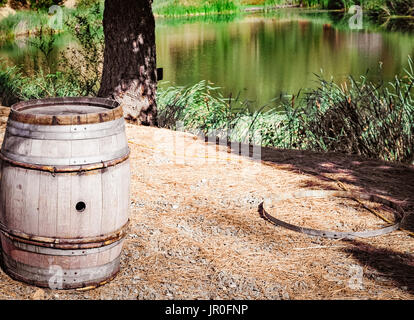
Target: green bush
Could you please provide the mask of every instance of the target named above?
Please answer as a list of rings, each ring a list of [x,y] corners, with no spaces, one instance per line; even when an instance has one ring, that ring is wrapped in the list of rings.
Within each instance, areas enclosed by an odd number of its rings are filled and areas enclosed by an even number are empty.
[[[62,5],[64,1],[62,0],[10,0],[10,4],[12,8],[17,9],[24,9],[22,8],[28,9],[28,8],[37,10],[40,9],[47,9],[53,5]]]
[[[87,9],[75,12],[66,22],[67,29],[73,34],[79,45],[79,47],[68,50],[61,61],[60,66],[62,70],[65,70],[66,76],[69,82],[76,83],[80,90],[80,94],[84,96],[93,96],[97,94],[99,89],[103,64],[104,36],[102,23],[103,15],[103,2],[98,1]]]
[[[77,82],[71,82],[65,73],[61,72],[46,74],[42,71],[37,72],[32,76],[25,76],[21,70],[17,67],[6,67],[4,63],[0,61],[0,104],[8,106],[22,100],[37,99],[49,97],[76,96],[80,96],[82,91]]]
[[[80,0],[76,2],[76,7],[80,9],[87,9],[95,6],[96,4],[103,3],[103,0]]]
[[[386,6],[391,14],[405,16],[414,15],[414,0],[397,0],[389,1],[391,0],[386,0],[385,2]]]
[[[9,106],[18,101],[18,94],[19,88],[21,84],[20,78],[21,74],[18,72],[18,68],[16,67],[7,68],[4,63],[4,62],[0,60],[0,105]]]

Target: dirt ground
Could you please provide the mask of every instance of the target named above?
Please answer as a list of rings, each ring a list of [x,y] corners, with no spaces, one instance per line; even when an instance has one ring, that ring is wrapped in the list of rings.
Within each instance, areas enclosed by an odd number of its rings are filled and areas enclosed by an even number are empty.
[[[375,194],[400,204],[409,215],[414,211],[414,166],[389,163],[345,155],[261,148],[260,161],[234,154],[228,147],[205,142],[191,134],[127,124],[127,132],[131,154],[131,167],[132,171],[130,217],[131,222],[121,258],[121,270],[114,280],[98,288],[86,291],[41,289],[15,281],[0,270],[0,299],[267,299],[414,299],[414,238],[402,230],[369,239],[346,240],[334,240],[312,237],[276,226],[262,218],[258,212],[258,206],[264,199],[300,190],[340,190],[335,178],[351,190]],[[387,224],[352,200],[341,198],[307,198],[279,202],[268,208],[269,213],[288,222],[303,226],[328,230],[357,231],[379,228]],[[376,203],[365,203],[388,217],[392,217],[390,210]],[[1,137],[7,120],[7,108],[0,110]],[[403,228],[414,232],[414,215],[410,215]]]

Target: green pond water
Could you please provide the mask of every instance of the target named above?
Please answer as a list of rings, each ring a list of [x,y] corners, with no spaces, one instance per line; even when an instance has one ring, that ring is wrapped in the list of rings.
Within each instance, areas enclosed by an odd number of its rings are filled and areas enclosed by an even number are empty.
[[[296,94],[299,89],[316,86],[316,74],[323,74],[328,79],[332,76],[335,81],[339,83],[345,80],[348,75],[358,76],[369,71],[368,78],[390,80],[407,67],[408,55],[414,56],[414,32],[396,32],[387,31],[364,21],[363,30],[351,30],[348,25],[349,18],[337,13],[308,11],[304,10],[282,10],[272,13],[260,13],[225,16],[194,17],[184,19],[156,18],[157,66],[164,68],[164,79],[158,86],[178,85],[183,86],[192,85],[201,80],[208,80],[221,88],[224,95],[240,95],[241,99],[252,100],[258,108],[283,93]],[[74,44],[69,34],[56,35],[53,50],[47,59],[30,41],[22,40],[0,44],[0,57],[4,58],[11,64],[21,65],[27,70],[34,70],[48,66],[52,69],[62,50]]]

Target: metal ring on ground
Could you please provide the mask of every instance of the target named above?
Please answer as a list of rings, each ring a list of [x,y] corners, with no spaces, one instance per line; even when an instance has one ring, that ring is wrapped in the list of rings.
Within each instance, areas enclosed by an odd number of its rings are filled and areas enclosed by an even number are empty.
[[[332,196],[346,198],[354,198],[378,202],[384,204],[398,212],[398,219],[391,225],[380,229],[357,232],[346,232],[323,230],[314,229],[297,226],[278,219],[267,213],[264,207],[264,202],[260,203],[258,210],[260,215],[264,218],[275,224],[296,232],[303,233],[311,236],[315,236],[333,239],[344,239],[367,238],[387,234],[400,228],[401,225],[405,217],[405,212],[399,205],[391,201],[376,196],[363,193],[346,191],[329,191],[310,190],[306,191],[300,191],[279,197],[275,197],[276,200],[283,200],[308,197],[327,197]]]

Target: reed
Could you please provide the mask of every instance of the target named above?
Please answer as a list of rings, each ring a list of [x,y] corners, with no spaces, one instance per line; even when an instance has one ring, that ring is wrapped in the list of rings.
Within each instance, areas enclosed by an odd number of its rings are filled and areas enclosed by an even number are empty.
[[[153,3],[153,11],[155,15],[162,16],[179,16],[192,15],[207,14],[226,13],[230,13],[234,12],[239,11],[240,7],[240,3],[236,0],[217,0],[195,1],[191,1],[184,4],[179,1],[175,0],[159,0]]]
[[[180,122],[185,130],[194,131],[207,135],[220,132],[228,136],[230,140],[253,143],[280,148],[303,149],[328,152],[340,152],[365,156],[369,158],[377,158],[388,161],[397,161],[411,163],[414,159],[414,79],[413,62],[410,57],[404,75],[398,76],[390,83],[376,82],[368,82],[364,74],[357,79],[350,76],[347,82],[340,85],[318,76],[319,86],[315,89],[303,90],[296,95],[282,96],[259,108],[253,112],[249,101],[238,98],[225,98],[220,94],[220,89],[205,81],[190,87],[171,87],[158,92],[159,122],[161,126],[176,130],[176,123]]]

